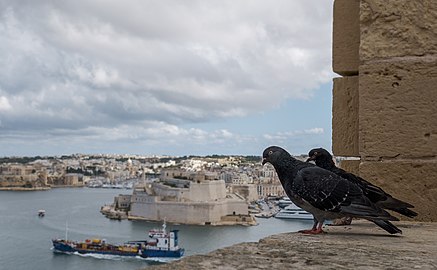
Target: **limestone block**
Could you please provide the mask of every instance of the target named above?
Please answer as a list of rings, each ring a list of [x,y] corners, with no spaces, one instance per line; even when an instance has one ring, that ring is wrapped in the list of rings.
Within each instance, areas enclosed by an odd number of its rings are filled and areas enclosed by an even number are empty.
[[[366,65],[360,66],[359,93],[359,135],[360,157],[437,157],[437,57],[417,57],[412,59],[408,58],[403,60],[383,61]]]
[[[348,172],[352,173],[356,175],[359,175],[359,170],[360,160],[341,160],[338,166],[344,170]]]
[[[360,10],[360,62],[376,59],[407,56],[420,56],[437,53],[437,1],[433,0],[398,0],[394,1],[380,0],[362,0]]]
[[[360,37],[359,14],[360,0],[335,0],[334,5],[333,32],[333,71],[341,75],[346,76],[354,75],[358,74],[359,60],[359,47]]]
[[[352,76],[348,77],[334,78],[333,94],[332,129],[332,144],[333,154],[337,156],[359,156],[359,147],[358,133],[359,135],[358,108],[359,97],[358,90],[358,76]]]
[[[437,221],[437,213],[436,209],[437,205],[437,160],[395,160],[379,162],[380,161],[369,161],[361,162],[360,167],[360,176],[368,181],[381,187],[385,191],[394,197],[410,203],[415,206],[414,210],[420,214],[414,220],[425,221]]]

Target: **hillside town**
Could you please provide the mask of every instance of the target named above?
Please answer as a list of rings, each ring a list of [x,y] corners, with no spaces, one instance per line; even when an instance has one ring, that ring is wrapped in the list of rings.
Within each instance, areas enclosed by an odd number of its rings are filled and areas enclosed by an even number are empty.
[[[123,192],[107,205],[102,206],[101,212],[109,218],[116,219],[137,219],[157,221],[166,219],[170,222],[185,224],[216,225],[256,225],[250,203],[269,197],[279,198],[285,195],[274,168],[270,165],[262,166],[260,157],[252,156],[210,156],[204,157],[192,156],[180,157],[158,156],[116,155],[86,155],[76,154],[70,156],[22,158],[2,158],[0,165],[0,190],[46,190],[59,187],[110,188],[132,190]],[[305,156],[298,156],[303,161]]]
[[[34,157],[30,158],[16,157],[0,158],[0,189],[21,189],[35,190],[59,187],[130,188],[146,180],[157,179],[162,175],[168,178],[170,174],[188,178],[190,174],[197,173],[216,180],[223,180],[227,188],[238,189],[242,194],[251,190],[255,193],[250,195],[250,199],[262,198],[268,196],[283,196],[283,191],[273,167],[268,165],[262,166],[260,157],[252,156],[208,156],[204,157],[192,156],[177,157],[163,156],[115,155],[93,155],[76,154],[67,156],[47,157]],[[304,160],[306,156],[298,156],[299,159]]]

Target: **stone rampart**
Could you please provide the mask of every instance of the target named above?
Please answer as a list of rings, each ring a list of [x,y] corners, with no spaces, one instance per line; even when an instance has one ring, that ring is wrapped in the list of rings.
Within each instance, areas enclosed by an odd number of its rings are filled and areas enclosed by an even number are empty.
[[[353,168],[358,170],[360,176],[382,187],[391,194],[414,204],[419,215],[416,220],[437,221],[437,150],[437,0],[401,0],[397,1],[377,0],[334,0],[333,45],[333,71],[344,77],[334,78],[333,101],[333,152],[335,156],[356,157],[361,160],[360,164],[344,162],[346,166],[355,164]]]

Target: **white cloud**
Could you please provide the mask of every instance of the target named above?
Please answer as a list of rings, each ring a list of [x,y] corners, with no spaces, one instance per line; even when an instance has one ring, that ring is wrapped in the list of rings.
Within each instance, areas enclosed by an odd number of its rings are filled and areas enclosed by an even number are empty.
[[[314,135],[323,134],[325,129],[317,127],[315,128],[308,129],[302,130],[297,130],[293,131],[279,132],[272,134],[264,134],[263,137],[268,140],[273,141],[278,141],[282,142],[293,137],[301,136],[306,135]]]
[[[191,136],[199,141],[213,138],[217,140],[238,136],[225,130],[207,133],[201,130],[180,128],[181,124],[215,121],[232,117],[241,117],[276,107],[290,99],[310,99],[316,87],[331,80],[331,1],[280,0],[273,3],[261,0],[233,1],[128,1],[46,1],[2,1],[0,8],[0,103],[2,130],[13,133],[66,130],[77,131],[92,131],[103,137],[108,130],[113,131],[115,138],[122,135],[124,129],[136,130],[141,123],[158,123],[136,135],[160,140],[158,134],[165,136]],[[286,133],[267,136],[288,136]]]
[[[8,99],[4,96],[0,96],[0,111],[6,111],[12,109],[12,106],[10,104]]]

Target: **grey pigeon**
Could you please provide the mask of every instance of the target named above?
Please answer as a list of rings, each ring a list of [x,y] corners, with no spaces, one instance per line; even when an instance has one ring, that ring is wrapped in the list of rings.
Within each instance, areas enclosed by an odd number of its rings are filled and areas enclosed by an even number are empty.
[[[323,233],[322,227],[325,220],[346,217],[354,217],[363,218],[371,221],[391,234],[403,232],[390,222],[390,220],[399,220],[387,212],[370,201],[363,193],[360,187],[353,183],[329,171],[307,162],[303,162],[294,158],[285,150],[277,146],[270,146],[264,150],[262,164],[271,163],[274,167],[277,173],[281,183],[287,195],[296,205],[309,212],[314,215],[314,224],[312,229],[299,232],[313,234]]]
[[[407,208],[414,208],[414,206],[408,203],[395,198],[391,195],[385,192],[384,190],[360,177],[346,171],[340,168],[336,167],[335,163],[332,156],[328,151],[323,148],[315,148],[310,151],[308,161],[312,160],[315,161],[316,165],[320,167],[330,171],[347,180],[359,186],[363,191],[364,195],[370,199],[374,203],[378,206],[385,209],[391,210],[408,217],[412,218],[418,215],[417,213]]]

